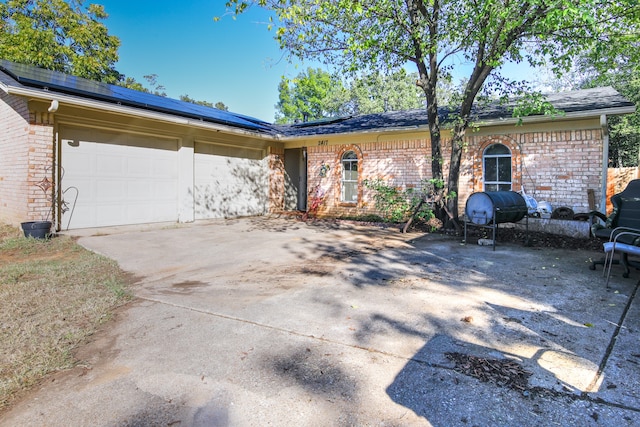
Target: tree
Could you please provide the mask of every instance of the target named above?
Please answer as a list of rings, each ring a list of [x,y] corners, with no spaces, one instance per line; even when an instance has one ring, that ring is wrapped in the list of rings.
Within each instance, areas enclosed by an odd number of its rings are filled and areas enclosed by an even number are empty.
[[[341,79],[336,76],[331,76],[328,72],[318,69],[301,73],[295,78],[291,80],[283,77],[279,86],[279,102],[276,106],[277,110],[277,123],[290,123],[304,118],[305,113],[312,119],[319,119],[325,117],[370,114],[391,111],[398,111],[421,108],[424,104],[424,97],[421,90],[415,83],[418,77],[417,73],[408,73],[404,68],[384,73],[377,70],[370,74]],[[310,88],[315,88],[314,96],[309,96]],[[317,112],[320,116],[312,117],[309,111]],[[443,89],[439,92],[446,96],[447,92]]]
[[[216,108],[220,110],[227,111],[228,111],[228,107],[222,102],[219,101],[214,104],[214,108]]]
[[[166,97],[165,87],[158,82],[158,75],[156,74],[143,75],[143,77],[151,88],[150,88],[141,83],[137,81],[132,77],[127,77],[121,76],[121,80],[116,83],[117,85],[125,87],[131,89],[160,96]]]
[[[328,95],[342,86],[340,80],[319,68],[308,68],[293,79],[282,77],[279,87],[279,100],[276,106],[276,123],[284,123],[298,121],[316,120],[329,116],[335,115],[335,111],[326,100],[332,98]]]
[[[639,161],[640,139],[640,7],[624,9],[624,2],[614,2],[612,6],[618,13],[620,19],[614,22],[604,21],[606,25],[624,28],[624,32],[617,37],[606,37],[598,41],[593,48],[586,52],[578,63],[581,67],[581,71],[584,77],[580,87],[592,87],[610,85],[636,105],[636,112],[630,115],[610,117],[609,122],[610,139],[609,166],[614,167],[637,166]]]
[[[593,76],[584,81],[580,86],[586,88],[604,86],[611,86],[636,105],[636,113],[623,116],[614,116],[609,118],[610,147],[609,152],[609,167],[623,167],[638,166],[640,143],[640,66],[633,69],[621,68]]]
[[[605,86],[611,86],[636,105],[636,113],[623,116],[612,116],[608,120],[610,138],[609,155],[609,167],[625,167],[638,165],[640,145],[640,8],[626,10],[619,14],[619,19],[614,22],[603,21],[603,25],[614,25],[624,27],[626,31],[613,38],[606,36],[596,41],[590,50],[585,51],[575,60],[571,70],[560,78],[552,76],[542,84],[556,91]],[[613,4],[619,9],[620,4]]]
[[[401,67],[408,63],[414,64],[419,75],[418,84],[424,93],[430,137],[432,178],[439,184],[436,199],[444,201],[437,217],[444,218],[444,211],[452,220],[458,217],[458,186],[465,133],[473,121],[472,108],[485,88],[504,97],[514,93],[528,93],[529,87],[526,83],[506,79],[499,74],[499,68],[507,62],[527,61],[534,66],[547,62],[558,75],[569,68],[573,57],[606,38],[624,44],[625,27],[618,27],[622,17],[638,10],[637,0],[488,0],[479,1],[459,0],[340,0],[319,2],[315,0],[229,0],[226,4],[235,15],[256,4],[274,10],[279,20],[275,34],[281,46],[294,56],[305,59],[319,59],[350,72]],[[457,97],[457,115],[446,125],[451,126],[449,171],[445,182],[444,170],[442,125],[438,113],[438,83],[441,78],[451,79],[453,67],[460,61],[468,62],[470,70],[464,87]],[[547,107],[538,96],[532,96],[534,108],[519,109],[520,114],[533,113],[539,107]]]
[[[117,83],[121,77],[114,67],[118,59],[117,51],[120,45],[119,39],[115,36],[109,35],[106,26],[101,22],[108,17],[103,6],[92,4],[85,8],[81,0],[10,0],[0,3],[0,57],[19,63],[29,64],[94,80],[110,83]]]
[[[353,79],[348,84],[350,93],[349,108],[351,114],[367,114],[391,111],[398,111],[421,108],[423,104],[424,97],[416,83],[418,77],[417,73],[407,73],[403,67],[399,69],[388,73],[383,73],[377,70],[369,74],[360,76]]]
[[[228,107],[223,103],[222,102],[218,102],[214,103],[202,100],[196,100],[192,98],[187,95],[181,95],[179,99],[182,101],[189,102],[198,105],[214,108],[225,111],[228,111]]]

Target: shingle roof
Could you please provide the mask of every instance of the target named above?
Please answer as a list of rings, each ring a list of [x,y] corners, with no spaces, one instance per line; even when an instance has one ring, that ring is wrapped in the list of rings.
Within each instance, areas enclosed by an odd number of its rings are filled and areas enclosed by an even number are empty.
[[[416,109],[412,110],[389,112],[347,117],[331,120],[275,126],[284,135],[291,137],[379,131],[381,130],[426,127],[428,123],[425,109]],[[549,94],[546,98],[555,108],[565,113],[590,112],[597,112],[622,108],[633,108],[634,104],[627,100],[611,87],[597,88]],[[497,102],[474,109],[474,120],[481,122],[513,118],[511,113],[513,104],[502,105]],[[440,108],[440,117],[442,122],[446,123],[450,110]]]

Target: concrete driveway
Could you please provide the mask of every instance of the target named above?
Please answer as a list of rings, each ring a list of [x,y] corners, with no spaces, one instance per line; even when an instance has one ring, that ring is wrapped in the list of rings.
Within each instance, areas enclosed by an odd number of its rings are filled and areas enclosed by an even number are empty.
[[[79,367],[57,375],[3,416],[0,426],[148,426],[282,426],[413,425],[458,426],[592,425],[605,426],[640,425],[640,352],[638,348],[640,309],[635,298],[639,272],[624,280],[617,271],[607,292],[600,272],[589,271],[587,262],[600,253],[526,248],[517,242],[501,244],[496,248],[460,244],[460,238],[418,234],[402,235],[395,230],[325,222],[305,223],[279,218],[251,218],[159,227],[92,230],[79,234],[79,244],[113,259],[138,279],[133,289],[136,299],[97,335],[94,342],[79,350]]]

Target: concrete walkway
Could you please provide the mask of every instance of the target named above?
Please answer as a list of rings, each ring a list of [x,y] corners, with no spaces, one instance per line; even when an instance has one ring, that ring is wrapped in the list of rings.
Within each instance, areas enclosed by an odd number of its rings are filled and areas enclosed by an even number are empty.
[[[607,291],[601,272],[587,269],[589,259],[601,255],[593,252],[525,248],[517,242],[501,244],[496,248],[460,244],[460,238],[419,234],[401,235],[397,230],[322,222],[308,223],[272,218],[253,218],[161,227],[100,229],[77,234],[81,245],[114,259],[138,278],[133,290],[137,298],[87,346],[79,351],[79,367],[55,376],[3,416],[0,426],[363,426],[541,426],[562,425],[625,426],[640,425],[640,306],[636,294],[639,272],[624,280],[617,269]],[[485,383],[469,375],[475,361],[481,361],[480,369],[501,371],[506,378],[515,372],[496,367],[506,358],[531,374],[525,388],[510,387],[508,379]]]

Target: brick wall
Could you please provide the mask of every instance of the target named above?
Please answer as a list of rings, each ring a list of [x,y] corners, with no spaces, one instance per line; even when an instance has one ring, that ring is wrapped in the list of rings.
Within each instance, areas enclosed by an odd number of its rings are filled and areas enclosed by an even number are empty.
[[[421,180],[429,178],[431,174],[429,161],[430,147],[425,139],[416,139],[382,142],[368,142],[356,145],[343,145],[312,147],[308,147],[308,176],[309,206],[313,197],[319,194],[322,198],[323,202],[318,210],[318,216],[357,216],[376,212],[373,197],[373,192],[362,185],[364,179],[382,179],[391,185],[404,189],[418,186]],[[340,182],[342,169],[341,162],[342,155],[348,151],[354,151],[358,157],[359,200],[357,204],[342,202]],[[323,165],[329,165],[329,170],[323,178],[320,172]]]
[[[504,144],[511,150],[513,190],[520,191],[523,184],[528,194],[540,201],[547,201],[554,207],[570,207],[576,212],[588,211],[588,189],[594,189],[597,195],[600,190],[602,163],[602,136],[600,130],[577,130],[557,132],[543,132],[489,136],[472,136],[468,138],[462,161],[459,188],[459,214],[463,213],[467,197],[475,191],[483,191],[482,154],[489,145],[496,143]],[[379,178],[402,189],[419,186],[420,181],[431,177],[430,148],[427,138],[384,142],[367,142],[356,145],[321,146],[308,148],[308,181],[309,201],[319,188],[324,201],[318,210],[319,216],[355,216],[375,212],[372,192],[362,186],[362,180]],[[359,156],[360,197],[357,205],[340,202],[341,155],[348,150],[354,150]],[[448,173],[447,163],[450,153],[448,141],[443,140],[444,169],[445,179]],[[331,166],[325,177],[319,176],[322,164]]]
[[[284,149],[272,147],[270,147],[268,156],[269,168],[269,212],[272,213],[282,211],[284,208],[284,199],[285,173],[283,160],[284,158]]]
[[[46,177],[48,181],[53,182],[53,136],[52,115],[47,113],[29,114],[27,100],[0,92],[0,163],[0,221],[16,225],[24,221],[41,220],[50,217],[53,186],[45,192],[36,185]]]
[[[0,220],[13,224],[26,220],[28,211],[27,202],[24,196],[27,190],[28,151],[22,149],[26,144],[29,129],[28,118],[28,108],[27,101],[21,98],[11,97],[0,90]]]
[[[526,133],[486,137],[481,136],[469,138],[464,160],[460,183],[461,205],[462,210],[467,197],[474,191],[482,191],[482,153],[487,146],[493,143],[501,143],[511,148],[512,158],[513,191],[520,191],[523,185],[527,193],[539,201],[547,201],[554,207],[570,207],[576,212],[588,212],[588,190],[592,189],[599,195],[602,171],[602,134],[600,130],[577,130],[575,131]]]

